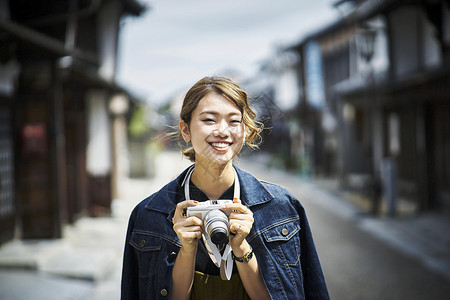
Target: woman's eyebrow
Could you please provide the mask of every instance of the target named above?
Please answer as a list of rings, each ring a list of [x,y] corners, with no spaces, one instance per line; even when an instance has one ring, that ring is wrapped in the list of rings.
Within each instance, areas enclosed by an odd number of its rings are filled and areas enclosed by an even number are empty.
[[[215,111],[204,111],[200,113],[200,115],[205,114],[209,114],[216,115],[220,113],[216,111]]]
[[[204,111],[200,113],[200,115],[207,114],[215,115],[219,115],[221,113],[217,111]],[[239,112],[232,112],[228,114],[226,115],[228,116],[239,116],[242,114]]]

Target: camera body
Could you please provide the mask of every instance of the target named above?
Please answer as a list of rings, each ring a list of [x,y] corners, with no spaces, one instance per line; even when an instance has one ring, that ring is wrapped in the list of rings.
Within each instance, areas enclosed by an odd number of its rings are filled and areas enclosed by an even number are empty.
[[[202,219],[204,225],[205,231],[210,237],[212,242],[216,245],[220,245],[228,243],[229,239],[229,226],[228,217],[229,213],[227,213],[219,209],[224,205],[233,202],[232,200],[208,200],[203,202],[199,202],[196,206],[187,207],[186,212],[187,217],[195,216]]]

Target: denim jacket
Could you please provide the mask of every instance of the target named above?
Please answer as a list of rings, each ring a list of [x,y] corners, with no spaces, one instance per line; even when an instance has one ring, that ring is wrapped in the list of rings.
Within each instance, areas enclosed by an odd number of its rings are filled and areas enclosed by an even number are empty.
[[[272,299],[329,299],[327,288],[304,209],[298,200],[285,189],[275,184],[259,181],[249,173],[236,168],[241,187],[241,201],[253,211],[254,223],[250,233],[246,239],[251,246],[257,259],[263,280]],[[130,217],[125,246],[122,279],[122,299],[167,299],[171,288],[173,268],[181,243],[173,229],[172,218],[175,211],[177,190],[181,185],[187,171],[186,169],[178,178],[169,183],[159,191],[142,201],[133,211]]]

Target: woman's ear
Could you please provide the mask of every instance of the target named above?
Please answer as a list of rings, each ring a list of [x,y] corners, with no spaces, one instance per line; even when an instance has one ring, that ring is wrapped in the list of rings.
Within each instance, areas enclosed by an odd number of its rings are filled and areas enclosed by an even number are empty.
[[[182,136],[186,143],[189,143],[191,140],[189,128],[189,126],[184,120],[180,120],[179,125],[180,131]]]

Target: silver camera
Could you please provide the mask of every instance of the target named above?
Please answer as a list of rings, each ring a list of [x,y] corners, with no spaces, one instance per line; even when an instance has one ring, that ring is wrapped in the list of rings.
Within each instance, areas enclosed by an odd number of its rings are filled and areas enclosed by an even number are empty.
[[[225,204],[232,203],[232,200],[208,200],[204,202],[200,202],[195,206],[191,206],[186,208],[186,214],[188,217],[195,216],[202,219],[205,229],[206,233],[210,236],[212,242],[216,245],[220,245],[228,243],[229,239],[229,229],[228,214],[219,209]]]

